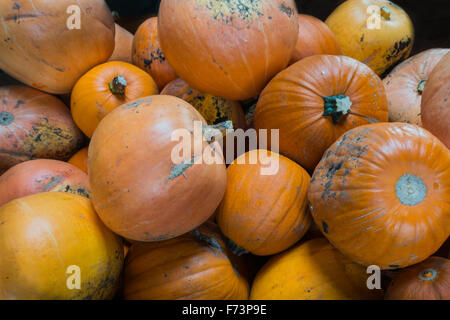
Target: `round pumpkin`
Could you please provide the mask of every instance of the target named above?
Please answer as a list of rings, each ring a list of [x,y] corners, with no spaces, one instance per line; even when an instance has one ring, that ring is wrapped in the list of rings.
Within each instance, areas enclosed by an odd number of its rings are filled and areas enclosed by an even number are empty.
[[[338,55],[342,55],[342,50],[334,34],[324,22],[312,16],[304,14],[299,14],[298,16],[299,30],[297,42],[290,62],[291,64],[304,58],[309,56],[323,54]]]
[[[88,155],[88,165],[92,194],[92,201],[100,217],[110,229],[128,239],[144,241],[154,241],[163,240],[178,236],[195,228],[207,220],[218,206],[225,192],[226,180],[226,170],[219,144],[215,142],[211,144],[204,139],[202,128],[206,123],[198,111],[182,99],[165,95],[158,95],[143,98],[118,107],[105,117],[98,127],[91,140]],[[183,138],[172,139],[177,131]],[[188,144],[192,141],[191,145],[182,150],[183,142]],[[200,128],[199,135],[196,126]]]
[[[161,48],[159,40],[157,24],[158,18],[156,17],[152,17],[143,22],[139,27],[136,32],[132,46],[132,59],[133,63],[150,74],[157,84],[161,91],[170,81],[177,79],[177,75],[167,61],[165,56]]]
[[[383,84],[379,77],[375,74],[365,65],[349,57],[329,55],[316,55],[302,59],[281,72],[273,78],[260,95],[254,114],[254,123],[255,129],[268,129],[268,141],[272,141],[271,134],[272,129],[279,129],[279,149],[280,153],[297,162],[305,169],[312,171],[320,160],[325,150],[345,132],[355,127],[377,121],[388,121],[388,105]]]
[[[449,101],[450,95],[450,53],[447,53],[434,68],[429,77],[425,85],[421,105],[421,117],[423,126],[437,137],[450,149],[450,105]]]
[[[88,147],[86,147],[80,150],[71,157],[68,162],[69,163],[76,167],[80,169],[87,174],[88,172],[87,162],[88,152]]]
[[[0,87],[0,171],[7,169],[18,163],[37,158],[43,158],[67,161],[82,145],[84,141],[83,135],[73,121],[69,110],[60,100],[55,97],[25,86],[24,85]]]
[[[424,86],[433,69],[436,65],[446,53],[450,52],[450,49],[429,49],[418,54],[408,59],[395,67],[387,77],[383,79],[389,104],[389,120],[393,122],[404,122],[421,125],[421,99]]]
[[[287,158],[265,150],[252,150],[238,157],[227,169],[227,188],[216,218],[221,231],[232,243],[233,248],[236,253],[246,251],[256,255],[270,255],[278,253],[288,248],[301,239],[310,226],[311,218],[307,210],[307,191],[309,184],[310,176],[302,167]]]
[[[71,110],[74,121],[78,126],[88,137],[92,137],[93,133],[101,120],[105,117],[108,112],[121,105],[142,97],[159,93],[155,82],[146,72],[131,64],[119,61],[112,61],[97,66],[81,77],[75,85],[71,95]]]
[[[121,61],[129,63],[132,63],[132,47],[134,38],[133,34],[119,25],[115,23],[115,47],[113,52],[111,56],[108,61]]]
[[[386,292],[385,299],[388,300],[450,300],[450,260],[444,258],[432,256],[421,263],[401,271],[390,284]]]
[[[90,193],[89,180],[87,175],[79,169],[66,162],[55,160],[41,159],[23,162],[12,167],[0,176],[0,206],[12,200],[36,193],[56,191],[57,192],[67,192],[84,196],[90,198]]]
[[[414,27],[407,13],[400,7],[394,3],[388,0],[348,0],[343,3],[332,12],[325,22],[335,35],[342,49],[344,55],[354,58],[366,64],[371,68],[379,75],[383,74],[388,68],[396,63],[405,59],[410,55],[414,40]]]
[[[192,232],[170,240],[146,243],[140,242],[134,243],[130,248],[127,255],[124,272],[124,298],[130,300],[172,300],[176,299],[191,300],[243,300],[248,299],[249,291],[249,286],[246,280],[237,271],[229,258],[224,244],[219,233],[213,229],[206,223]]]
[[[86,72],[93,67],[108,60],[114,49],[115,25],[110,11],[104,0],[80,0],[75,2],[70,0],[47,1],[43,0],[32,1],[1,1],[0,6],[0,16],[3,26],[0,30],[0,68],[18,80],[28,85],[47,92],[58,94],[69,93],[77,80]]]
[[[368,276],[364,267],[350,261],[323,238],[319,238],[305,242],[271,258],[262,268],[256,276],[251,289],[250,300],[343,300],[382,299],[383,291],[379,289],[369,290],[366,283]]]
[[[14,200],[0,207],[0,250],[2,254],[0,261],[0,299],[39,300],[70,299],[111,299],[116,292],[123,263],[123,250],[121,240],[101,223],[92,207],[90,200],[84,197],[68,193],[54,192],[45,192]],[[70,290],[71,285],[76,286],[77,282],[81,285]],[[76,280],[78,274],[80,282]]]
[[[257,96],[271,78],[288,65],[297,41],[298,31],[298,20],[296,6],[294,0],[263,0],[242,2],[237,0],[225,1],[215,0],[211,1],[197,0],[191,1],[163,0],[160,6],[158,20],[158,27],[161,45],[168,61],[178,75],[194,88],[207,93],[233,100],[242,100]]]
[[[308,193],[313,218],[324,234],[339,250],[351,259],[364,265],[377,265],[383,269],[397,269],[421,262],[435,252],[450,235],[450,151],[436,138],[427,131],[417,126],[403,123],[380,123],[360,127],[350,130],[337,140],[327,151],[314,172]]]

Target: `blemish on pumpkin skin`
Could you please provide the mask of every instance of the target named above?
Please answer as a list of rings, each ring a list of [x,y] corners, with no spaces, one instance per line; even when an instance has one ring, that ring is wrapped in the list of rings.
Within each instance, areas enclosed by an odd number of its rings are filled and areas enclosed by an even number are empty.
[[[285,13],[289,18],[294,14],[294,10],[290,7],[286,5],[283,3],[282,3],[279,8],[281,12]]]

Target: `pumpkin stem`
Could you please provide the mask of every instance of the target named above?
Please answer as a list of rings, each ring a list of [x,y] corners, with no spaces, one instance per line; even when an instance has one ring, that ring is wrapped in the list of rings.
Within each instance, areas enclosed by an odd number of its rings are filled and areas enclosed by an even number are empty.
[[[206,141],[210,143],[215,141],[217,136],[225,136],[226,134],[226,130],[232,130],[233,126],[232,121],[228,120],[228,121],[223,122],[213,125],[204,125],[202,129],[204,137],[205,137]]]
[[[114,94],[122,95],[125,93],[125,89],[127,85],[127,83],[126,79],[122,76],[117,76],[113,78],[113,79],[109,84],[110,91]]]
[[[0,125],[6,126],[10,124],[14,121],[14,115],[8,112],[0,112]]]
[[[334,124],[338,123],[342,116],[350,112],[350,108],[352,104],[349,97],[341,94],[339,95],[331,96],[327,97],[327,96],[323,97],[324,101],[324,111],[323,116],[331,116]]]
[[[232,253],[238,256],[249,253],[248,251],[234,243],[233,241],[226,237],[224,237],[225,239],[225,243]]]
[[[425,84],[427,80],[425,79],[424,79],[420,81],[417,87],[417,90],[419,94],[423,94],[422,93],[424,89]]]
[[[391,12],[389,8],[385,6],[383,6],[380,8],[380,12],[381,16],[384,20],[388,20],[389,22],[390,18],[390,14]]]
[[[426,198],[427,189],[422,179],[413,175],[406,174],[399,178],[395,186],[396,195],[402,204],[412,206],[416,205],[422,202]]]
[[[204,242],[210,247],[216,250],[220,251],[224,250],[223,249],[219,242],[213,237],[209,237],[199,232],[198,229],[194,229],[193,232],[194,236],[200,240],[200,241]]]
[[[419,273],[418,277],[420,280],[429,281],[435,279],[437,275],[437,271],[436,270],[431,268],[428,268],[423,270]]]

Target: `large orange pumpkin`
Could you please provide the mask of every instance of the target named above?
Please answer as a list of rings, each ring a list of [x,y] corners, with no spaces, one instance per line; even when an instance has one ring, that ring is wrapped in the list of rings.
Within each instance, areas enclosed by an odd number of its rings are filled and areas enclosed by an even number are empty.
[[[354,58],[366,64],[371,68],[379,75],[397,62],[405,59],[410,55],[414,40],[414,30],[413,25],[408,15],[404,10],[394,3],[388,0],[348,0],[343,3],[327,18],[325,22],[333,32],[341,46],[344,55]]]
[[[2,23],[0,30],[0,68],[15,78],[28,85],[47,92],[61,94],[70,92],[73,86],[80,76],[96,65],[105,62],[110,57],[114,49],[115,25],[110,11],[104,0],[80,0],[75,2],[70,0],[47,1],[43,0],[32,1],[0,1],[0,19]]]
[[[108,112],[121,105],[142,97],[159,93],[155,82],[146,72],[131,64],[119,61],[112,61],[97,66],[81,77],[75,85],[71,95],[71,110],[74,121],[78,126],[88,137],[92,137],[93,133],[101,120],[105,117]]]
[[[133,34],[119,25],[115,23],[115,47],[113,52],[111,56],[108,61],[121,61],[129,63],[132,63],[132,47],[134,38]]]
[[[163,0],[159,9],[158,26],[161,46],[170,64],[178,75],[193,87],[201,91],[232,100],[243,100],[258,95],[270,78],[286,67],[289,62],[296,44],[298,33],[298,19],[296,6],[294,0],[268,0],[248,1],[234,0],[226,1],[214,0],[210,1],[200,0],[189,1]]]
[[[60,100],[55,97],[25,86],[24,85],[0,87],[0,172],[24,161],[37,158],[45,158],[67,161],[75,151],[79,149],[84,141],[84,137],[73,121],[69,110]]]
[[[279,129],[279,152],[297,162],[303,167],[312,171],[321,158],[326,149],[345,132],[354,127],[376,121],[388,121],[387,101],[382,81],[365,65],[353,59],[344,56],[322,55],[315,55],[303,59],[292,65],[275,76],[262,92],[258,101],[255,112],[254,124],[256,129],[269,129],[268,136],[271,142],[271,129]]]
[[[123,254],[122,241],[101,223],[87,198],[73,194],[57,192],[47,192],[32,195],[11,201],[0,208],[0,250],[2,254],[0,261],[0,299],[104,299],[111,299],[116,292],[123,263]],[[79,275],[79,282],[75,280]],[[79,289],[75,286],[80,283]]]
[[[240,274],[230,259],[221,236],[213,226],[207,223],[192,232],[170,240],[148,243],[138,242],[133,244],[128,251],[124,273],[124,299],[157,300],[182,299],[192,300],[196,299],[205,300],[239,300],[248,299],[249,291],[249,286],[246,279]]]
[[[408,59],[395,67],[387,77],[383,79],[389,104],[389,120],[393,122],[404,122],[421,125],[421,99],[424,86],[433,69],[436,65],[446,53],[450,52],[450,49],[429,49],[418,54]]]
[[[167,61],[165,56],[160,46],[157,25],[158,17],[152,17],[143,22],[136,31],[132,47],[132,59],[133,63],[150,74],[157,84],[161,91],[167,83],[177,78],[177,75]]]
[[[195,228],[207,220],[218,206],[225,192],[226,180],[226,171],[220,147],[217,143],[209,144],[202,134],[202,126],[207,124],[200,114],[190,104],[179,98],[163,95],[157,95],[143,98],[118,107],[102,120],[90,142],[88,157],[88,166],[94,206],[104,223],[114,231],[127,239],[149,241],[165,240],[185,233]],[[173,138],[178,131],[184,139],[184,143],[191,145],[182,150],[182,142],[180,136]]]
[[[73,165],[80,169],[87,174],[88,172],[87,162],[88,152],[88,147],[86,147],[80,150],[71,157],[68,162]]]
[[[270,255],[278,253],[286,249],[298,241],[307,231],[312,220],[306,209],[307,205],[307,200],[306,196],[310,178],[309,174],[299,165],[285,157],[263,150],[252,150],[237,158],[227,169],[227,186],[225,195],[221,203],[217,217],[218,224],[223,234],[232,241],[235,250],[244,250],[257,255]]]
[[[354,261],[367,265],[375,264],[384,269],[395,269],[421,262],[437,250],[450,235],[450,151],[436,138],[427,131],[417,126],[403,123],[381,123],[358,127],[347,132],[329,148],[314,172],[308,193],[313,218],[324,234],[338,249]]]

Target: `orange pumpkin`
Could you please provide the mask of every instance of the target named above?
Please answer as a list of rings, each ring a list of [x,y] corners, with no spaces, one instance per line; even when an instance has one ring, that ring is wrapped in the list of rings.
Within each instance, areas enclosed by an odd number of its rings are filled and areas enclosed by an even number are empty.
[[[131,64],[119,61],[114,61],[102,64],[94,68],[80,78],[74,87],[71,97],[71,110],[74,121],[78,126],[88,137],[92,137],[93,133],[101,120],[105,117],[107,113],[121,105],[142,97],[157,94],[158,90],[156,84],[148,74],[137,67]]]
[[[90,143],[88,157],[88,165],[93,203],[100,217],[110,229],[128,239],[144,241],[154,241],[172,238],[192,230],[207,220],[218,206],[225,192],[226,178],[225,165],[217,142],[209,144],[202,134],[202,127],[207,124],[200,114],[188,103],[178,98],[165,95],[158,95],[143,98],[118,107],[105,117],[98,127]],[[188,147],[184,151],[179,149],[183,141],[172,139],[175,130],[183,134],[185,139],[192,139],[194,148]],[[192,134],[197,126],[201,133],[194,138]]]
[[[289,62],[296,44],[298,33],[298,20],[296,6],[294,0],[270,0],[248,1],[244,4],[239,0],[222,1],[216,0],[209,1],[199,0],[190,1],[164,0],[159,7],[158,26],[161,46],[170,64],[177,74],[195,89],[232,100],[243,100],[258,95],[270,78],[287,66]]]
[[[55,97],[25,86],[24,85],[0,87],[0,171],[7,169],[18,163],[32,159],[45,158],[67,161],[75,151],[79,149],[84,141],[84,137],[73,121],[69,110],[60,100]]]
[[[2,254],[0,261],[0,299],[39,300],[68,299],[111,299],[117,290],[123,263],[123,250],[121,240],[101,223],[87,198],[73,194],[57,192],[45,192],[14,200],[0,207],[0,250]]]
[[[446,53],[450,52],[450,49],[429,49],[418,54],[408,59],[395,67],[387,77],[383,79],[389,104],[389,120],[393,122],[404,122],[421,125],[421,99],[424,86],[433,69],[436,65]]]
[[[71,157],[68,162],[69,163],[76,167],[80,169],[87,174],[88,172],[87,161],[88,151],[88,147],[86,147],[80,150]]]
[[[383,269],[396,269],[421,262],[437,250],[450,235],[450,202],[448,198],[450,194],[450,151],[436,138],[427,131],[417,126],[403,123],[381,123],[358,127],[347,132],[329,148],[314,172],[308,193],[313,218],[324,234],[339,250],[353,260],[365,265],[377,265]]]
[[[32,1],[0,1],[0,16],[3,26],[0,30],[0,68],[23,83],[44,91],[57,94],[69,93],[77,80],[86,72],[93,67],[108,60],[114,49],[115,25],[110,11],[104,1],[80,0],[76,2],[69,0],[48,1],[44,0]]]
[[[256,255],[271,255],[283,251],[301,239],[310,226],[311,218],[306,209],[307,205],[306,195],[309,184],[310,176],[306,171],[294,162],[283,156],[263,150],[252,150],[237,158],[227,169],[227,185],[226,192],[219,209],[217,217],[218,224],[223,234],[231,241],[236,253],[243,250]]]
[[[160,46],[158,35],[157,22],[158,17],[152,17],[143,22],[139,27],[135,35],[132,47],[132,59],[133,63],[150,74],[157,84],[161,91],[170,81],[177,79],[177,75],[167,61],[163,52]]]
[[[345,132],[355,127],[377,121],[388,121],[388,105],[383,84],[379,77],[363,64],[353,59],[344,56],[322,55],[315,55],[303,59],[292,65],[275,76],[262,92],[258,101],[255,112],[254,124],[256,129],[268,129],[268,141],[271,141],[271,129],[279,129],[279,147],[280,153],[295,161],[311,172],[320,160],[325,150]]]
[[[132,47],[134,38],[133,34],[119,25],[115,23],[115,47],[113,52],[111,56],[108,61],[121,61],[129,63],[132,63]]]

